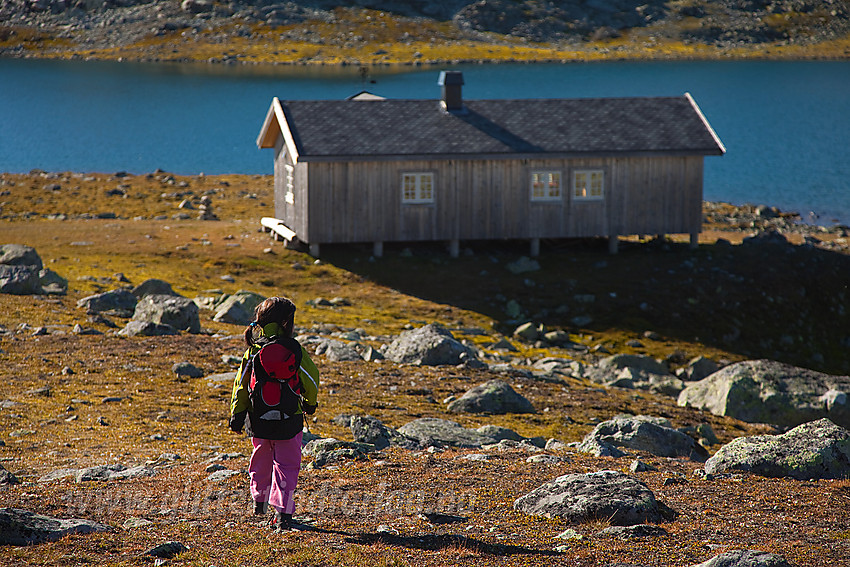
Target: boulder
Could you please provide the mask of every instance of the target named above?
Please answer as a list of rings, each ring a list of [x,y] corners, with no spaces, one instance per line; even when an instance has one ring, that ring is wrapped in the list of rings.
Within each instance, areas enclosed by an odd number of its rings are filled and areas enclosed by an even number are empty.
[[[132,289],[131,293],[138,299],[141,299],[147,295],[167,295],[178,296],[180,295],[173,290],[171,284],[159,279],[152,278],[144,281]]]
[[[617,416],[612,419],[598,424],[585,438],[581,444],[610,445],[634,450],[645,451],[651,454],[662,457],[685,457],[704,462],[708,456],[707,451],[696,443],[692,437],[671,427],[669,422],[665,419],[646,416]]]
[[[670,375],[668,368],[663,364],[648,356],[627,354],[617,354],[602,359],[585,370],[585,376],[595,382],[609,386],[618,380],[623,369],[627,368],[639,371],[645,375],[652,374],[666,376]]]
[[[107,313],[122,317],[132,317],[137,305],[137,298],[129,291],[125,289],[116,289],[109,291],[85,297],[81,299],[77,302],[77,307],[85,308],[87,312],[94,313]]]
[[[514,509],[533,515],[564,518],[574,523],[602,520],[614,525],[630,525],[661,522],[672,519],[675,513],[662,503],[657,501],[654,494],[644,483],[617,471],[605,470],[599,472],[580,474],[570,474],[558,477],[514,501]]]
[[[678,397],[678,405],[707,410],[716,415],[728,416],[748,422],[769,423],[784,427],[791,427],[826,417],[835,423],[844,427],[850,427],[850,404],[847,400],[847,395],[850,391],[850,376],[835,376],[768,360],[754,360],[740,362],[727,366],[698,382],[688,384]]]
[[[27,510],[12,508],[0,508],[0,544],[22,546],[51,541],[57,541],[70,534],[83,534],[110,531],[110,526],[82,519],[59,519],[34,513]]]
[[[824,478],[833,479],[850,477],[850,432],[825,418],[801,425],[781,435],[768,435],[738,438],[720,448],[705,464],[705,472],[715,474],[730,471],[743,471],[767,477],[790,477],[803,480]]]
[[[715,556],[704,562],[693,567],[791,567],[791,564],[781,556],[766,552],[755,550],[733,550]]]
[[[20,484],[20,480],[12,473],[8,471],[0,464],[0,486],[5,485],[11,485]]]
[[[43,263],[40,257],[34,248],[28,246],[15,244],[0,245],[0,265],[32,266],[36,268],[36,271],[40,271],[43,267]]]
[[[720,369],[720,365],[713,361],[703,356],[699,356],[690,360],[685,370],[684,378],[690,381],[698,381],[703,379],[712,374]]]
[[[134,321],[130,320],[125,327],[118,331],[118,335],[125,336],[159,336],[176,335],[180,332],[170,326],[146,321]]]
[[[204,375],[203,371],[193,364],[189,362],[176,362],[172,367],[172,371],[178,376],[185,376],[191,378],[199,378]]]
[[[446,365],[457,365],[469,359],[475,359],[475,353],[455,339],[451,333],[441,325],[436,322],[413,330],[403,332],[392,342],[384,353],[385,357],[395,362],[429,366]]]
[[[266,299],[266,297],[250,291],[241,290],[234,294],[227,296],[219,303],[215,306],[215,314],[213,318],[216,322],[221,322],[240,325],[247,325],[253,320],[256,307]]]
[[[495,414],[518,413],[535,413],[535,409],[531,402],[517,392],[508,384],[501,380],[494,379],[471,389],[458,399],[448,405],[447,410],[452,413],[484,413]]]
[[[43,293],[55,295],[66,295],[68,288],[68,280],[52,270],[48,269],[42,269],[39,273],[39,284],[41,287]]]
[[[39,268],[33,266],[0,264],[0,293],[19,295],[29,295],[40,294],[42,290],[39,279]]]
[[[352,345],[338,340],[323,340],[316,347],[316,354],[323,355],[330,361],[362,361],[363,358]]]
[[[351,416],[349,425],[355,442],[373,444],[377,450],[384,449],[391,446],[396,446],[412,450],[419,448],[419,443],[414,439],[409,438],[399,432],[395,429],[387,426],[376,418],[369,416]]]
[[[164,325],[168,325],[179,331],[187,331],[191,333],[200,333],[199,311],[197,305],[190,299],[183,297],[164,295],[147,295],[137,302],[132,321],[149,322]]]
[[[482,433],[478,431],[464,428],[455,422],[436,418],[420,418],[406,424],[398,429],[399,433],[418,442],[421,447],[438,446],[436,447],[449,446],[467,448],[479,448],[485,445],[496,443],[502,439],[491,436],[489,432]]]
[[[366,458],[366,455],[377,449],[374,445],[367,443],[342,441],[332,438],[320,438],[309,441],[302,449],[302,454],[313,457],[312,468],[318,468],[344,460],[361,460]]]

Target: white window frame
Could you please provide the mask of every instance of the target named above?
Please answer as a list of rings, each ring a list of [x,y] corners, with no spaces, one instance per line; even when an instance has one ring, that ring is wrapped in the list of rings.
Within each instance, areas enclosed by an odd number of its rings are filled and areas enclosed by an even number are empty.
[[[534,170],[530,172],[529,181],[530,200],[537,202],[561,202],[564,191],[564,177],[561,170]]]
[[[401,190],[402,202],[405,204],[429,204],[434,202],[435,180],[435,176],[433,172],[403,172],[401,175]]]
[[[284,164],[285,180],[285,193],[284,197],[287,204],[294,204],[294,166],[289,163]]]
[[[589,168],[574,170],[571,177],[572,179],[571,190],[573,199],[580,201],[595,201],[604,200],[605,196],[605,171],[602,169],[596,169]],[[598,180],[598,188],[593,186],[596,180]],[[581,176],[584,176],[584,183],[580,182]],[[595,180],[594,176],[597,176]]]

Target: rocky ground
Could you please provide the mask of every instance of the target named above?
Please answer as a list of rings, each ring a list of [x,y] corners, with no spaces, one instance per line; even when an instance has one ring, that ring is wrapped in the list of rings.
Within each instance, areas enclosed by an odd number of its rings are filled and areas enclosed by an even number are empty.
[[[482,0],[477,2],[375,1],[341,4],[322,1],[307,2],[175,0],[153,2],[142,0],[7,0],[0,8],[0,55],[15,57],[78,57],[98,59],[263,63],[430,64],[465,61],[519,61],[639,58],[816,57],[845,58],[850,54],[850,4],[845,0],[756,0],[744,3],[721,0],[679,0],[675,2],[597,1],[544,2],[537,0]]]
[[[719,366],[764,357],[837,375],[850,374],[847,300],[850,260],[847,228],[800,225],[794,215],[763,207],[707,203],[699,250],[689,251],[685,237],[625,239],[615,257],[596,241],[544,242],[535,269],[523,243],[467,243],[461,258],[453,259],[439,246],[387,246],[383,260],[370,259],[370,246],[327,247],[320,261],[275,243],[258,230],[257,218],[272,213],[271,178],[264,176],[179,177],[162,171],[140,176],[35,172],[0,176],[0,242],[34,246],[48,268],[68,281],[66,294],[0,295],[0,357],[4,386],[0,391],[0,465],[20,482],[0,485],[0,507],[96,522],[109,531],[73,535],[36,546],[3,548],[9,565],[148,564],[164,556],[169,564],[429,565],[562,564],[694,565],[733,548],[775,552],[797,566],[841,565],[849,551],[850,485],[846,479],[773,477],[737,471],[708,475],[704,458],[739,436],[780,433],[785,427],[744,421],[677,404],[666,388],[639,387],[640,372],[596,382],[590,369],[613,354],[639,355],[687,381],[692,359],[701,355]],[[81,300],[96,293],[135,286],[152,277],[167,281],[177,293],[200,300],[240,291],[291,295],[298,305],[298,326],[322,372],[321,408],[310,426],[312,436],[341,440],[334,453],[307,451],[300,483],[299,511],[312,520],[312,531],[276,535],[247,512],[247,441],[226,430],[229,376],[242,350],[241,325],[215,320],[213,311],[201,309],[199,333],[144,337],[121,337],[129,313],[92,313]],[[612,519],[533,516],[513,506],[516,500],[561,475],[582,475],[611,469],[640,481],[675,516],[660,514],[644,532],[611,534]],[[401,333],[434,322],[444,325],[481,363],[422,367],[408,362],[349,360],[330,341],[387,352]],[[648,415],[668,424],[696,453],[664,457],[646,449],[623,448],[628,457],[594,456],[576,445],[618,414]],[[448,443],[393,444],[381,450],[360,446],[352,416],[373,416],[388,428],[414,435],[409,424],[425,417],[455,421],[468,431],[511,429],[521,441],[458,446]],[[533,406],[535,413],[455,412],[454,405],[469,389],[497,378]],[[514,334],[528,320],[537,334]]]

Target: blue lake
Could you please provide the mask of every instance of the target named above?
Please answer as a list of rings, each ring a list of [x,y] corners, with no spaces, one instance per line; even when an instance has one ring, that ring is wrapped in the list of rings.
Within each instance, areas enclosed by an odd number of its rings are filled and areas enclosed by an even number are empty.
[[[255,141],[273,95],[283,99],[339,99],[364,89],[391,98],[438,98],[438,68],[372,69],[364,80],[356,68],[256,68],[252,67],[0,59],[0,171],[25,172],[34,168],[57,171],[148,173],[158,168],[179,174],[272,173],[272,153],[256,149]],[[724,62],[677,62],[453,66],[465,73],[464,98],[557,98],[625,96],[664,96],[691,93],[727,148],[726,156],[706,158],[705,199],[773,205],[802,213],[804,218],[828,225],[836,221],[850,225],[850,61],[786,62]]]

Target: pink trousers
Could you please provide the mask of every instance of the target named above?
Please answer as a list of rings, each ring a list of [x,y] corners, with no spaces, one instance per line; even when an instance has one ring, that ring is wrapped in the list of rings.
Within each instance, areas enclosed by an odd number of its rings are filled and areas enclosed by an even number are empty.
[[[301,452],[302,434],[300,431],[294,438],[287,440],[272,440],[257,438],[251,438],[254,449],[249,464],[250,486],[251,496],[255,502],[267,502],[278,512],[289,514],[294,513],[295,505],[293,497],[301,464]]]

